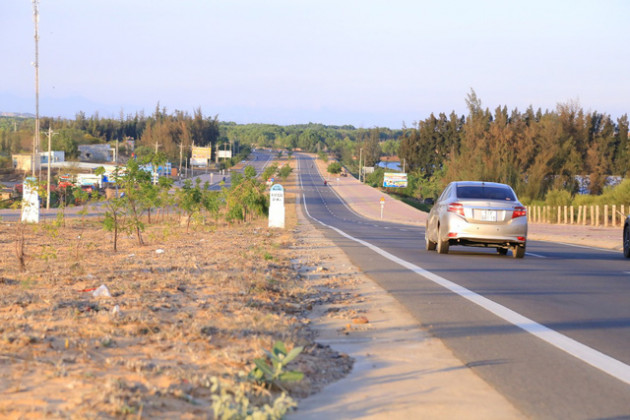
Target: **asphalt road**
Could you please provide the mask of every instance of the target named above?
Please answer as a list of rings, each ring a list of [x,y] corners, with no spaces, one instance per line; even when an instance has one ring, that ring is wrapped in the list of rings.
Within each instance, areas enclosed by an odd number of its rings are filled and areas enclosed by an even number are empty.
[[[440,339],[467,365],[505,396],[526,415],[535,418],[571,419],[630,418],[630,266],[620,253],[603,250],[543,242],[528,241],[526,258],[517,259],[480,248],[453,247],[447,256],[424,250],[424,229],[420,227],[368,220],[351,211],[330,188],[323,185],[323,180],[309,158],[298,156],[304,206],[309,216],[326,225],[322,230],[341,247],[355,264],[401,302],[423,327]]]
[[[270,152],[263,150],[258,150],[251,153],[247,160],[243,161],[238,169],[231,169],[222,174],[217,172],[215,173],[210,172],[208,173],[201,172],[201,174],[193,176],[192,179],[194,183],[196,178],[201,178],[202,184],[209,181],[211,190],[219,190],[223,187],[220,183],[225,177],[225,182],[224,186],[228,189],[231,184],[231,173],[236,172],[243,173],[245,167],[251,166],[255,169],[257,174],[261,174],[265,169],[273,160],[274,155]],[[178,185],[183,185],[183,182],[179,181]]]

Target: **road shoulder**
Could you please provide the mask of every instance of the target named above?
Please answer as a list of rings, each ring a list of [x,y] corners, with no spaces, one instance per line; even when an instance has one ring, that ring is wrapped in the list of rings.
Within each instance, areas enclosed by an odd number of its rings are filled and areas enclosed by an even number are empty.
[[[312,224],[298,207],[299,222],[298,234],[318,255],[317,259],[325,262],[310,277],[352,273],[352,282],[336,292],[355,296],[350,304],[317,306],[312,313],[312,324],[318,333],[318,341],[354,358],[356,362],[351,373],[345,378],[326,387],[319,393],[300,401],[298,411],[287,417],[297,419],[343,418],[376,418],[405,419],[417,417],[432,419],[453,418],[486,419],[525,418],[508,401],[454,356],[440,340],[433,338],[421,329],[417,321],[392,297],[373,281],[356,269],[345,255]]]

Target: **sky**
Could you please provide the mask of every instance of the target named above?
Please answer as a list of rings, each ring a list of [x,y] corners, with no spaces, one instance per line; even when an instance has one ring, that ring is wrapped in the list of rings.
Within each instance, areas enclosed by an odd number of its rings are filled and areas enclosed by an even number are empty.
[[[117,118],[138,112],[153,113],[157,105],[171,113],[177,110],[191,113],[200,107],[204,115],[238,123],[353,125],[358,128],[411,126],[433,113],[467,114],[466,99],[473,89],[485,108],[534,109],[555,110],[558,103],[576,102],[586,111],[595,111],[617,117],[630,112],[630,2],[623,0],[584,1],[580,0],[475,1],[371,0],[43,0],[39,1],[39,95],[41,116],[72,118],[79,112]],[[33,5],[31,0],[0,0],[0,112],[35,113],[35,51]]]

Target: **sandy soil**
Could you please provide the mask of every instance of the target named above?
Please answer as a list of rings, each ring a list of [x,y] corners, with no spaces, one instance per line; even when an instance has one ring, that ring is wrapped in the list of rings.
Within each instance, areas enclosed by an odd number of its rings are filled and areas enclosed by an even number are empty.
[[[138,246],[135,237],[122,237],[118,253],[112,250],[111,237],[96,220],[67,220],[64,228],[50,222],[32,226],[0,222],[0,416],[7,418],[117,418],[126,416],[153,418],[204,418],[212,416],[212,377],[219,378],[233,394],[243,389],[253,405],[269,403],[279,395],[278,389],[255,384],[246,376],[254,368],[253,359],[263,357],[278,339],[290,347],[304,346],[302,354],[288,368],[305,373],[303,381],[280,384],[295,398],[308,396],[350,372],[353,359],[317,342],[307,314],[322,303],[349,304],[360,297],[337,289],[352,275],[329,275],[306,280],[309,272],[323,271],[320,262],[332,248],[325,246],[306,252],[295,231],[297,223],[294,206],[287,206],[287,230],[267,229],[265,220],[231,227],[209,221],[187,232],[175,214],[163,214],[144,232],[145,246]],[[112,297],[95,297],[94,289],[104,284]],[[24,245],[25,267],[21,272],[17,250],[20,243]]]

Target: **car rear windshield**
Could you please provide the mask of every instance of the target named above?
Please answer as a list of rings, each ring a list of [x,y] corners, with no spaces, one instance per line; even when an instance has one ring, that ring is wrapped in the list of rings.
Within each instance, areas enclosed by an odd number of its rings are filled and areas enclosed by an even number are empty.
[[[487,186],[457,186],[457,197],[463,199],[484,199],[493,200],[512,201],[516,201],[516,198],[511,189],[505,187]]]

